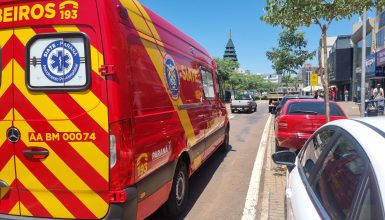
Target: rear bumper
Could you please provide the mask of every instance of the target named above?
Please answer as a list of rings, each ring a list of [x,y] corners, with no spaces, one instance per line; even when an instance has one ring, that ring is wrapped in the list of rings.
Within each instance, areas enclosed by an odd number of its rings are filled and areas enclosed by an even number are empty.
[[[305,143],[311,136],[313,134],[303,133],[291,133],[283,132],[279,132],[276,134],[276,138],[278,142],[278,145],[283,148],[290,148],[301,149]]]
[[[249,111],[254,107],[250,106],[231,106],[231,110],[238,111]]]
[[[136,218],[137,204],[137,191],[136,187],[130,187],[125,190],[127,194],[127,198],[128,198],[126,202],[121,204],[110,204],[110,206],[109,210],[107,214],[104,218],[101,219],[106,220],[135,220]],[[0,219],[3,220],[55,220],[53,219],[46,218],[26,217],[18,216],[4,215],[0,214]]]

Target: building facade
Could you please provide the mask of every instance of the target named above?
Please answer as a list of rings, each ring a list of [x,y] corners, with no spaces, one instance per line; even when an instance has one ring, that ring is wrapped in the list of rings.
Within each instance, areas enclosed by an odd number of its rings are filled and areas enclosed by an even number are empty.
[[[353,69],[352,71],[353,65],[353,47],[351,37],[351,35],[339,35],[336,39],[330,51],[328,61],[329,85],[336,88],[336,100],[344,100],[344,91],[348,90],[350,99],[352,96],[352,75]]]
[[[365,82],[366,98],[370,98],[370,91],[373,86],[371,80],[372,76],[371,75],[375,73],[376,66],[372,62],[376,62],[377,56],[376,52],[377,50],[377,39],[376,35],[378,28],[377,22],[375,18],[371,18],[366,21],[366,36],[363,36],[363,25],[363,21],[359,21],[353,25],[352,41],[353,45],[353,52],[352,83],[351,87],[352,95],[351,93],[352,99],[356,101],[360,100],[361,92],[361,85],[362,63],[362,46],[363,37],[365,37],[366,41],[366,75]]]

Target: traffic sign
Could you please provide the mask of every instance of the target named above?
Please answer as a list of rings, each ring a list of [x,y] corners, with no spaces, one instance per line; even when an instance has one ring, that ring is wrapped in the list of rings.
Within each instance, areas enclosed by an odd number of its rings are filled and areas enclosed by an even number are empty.
[[[310,82],[311,86],[317,86],[318,84],[318,74],[310,74]]]

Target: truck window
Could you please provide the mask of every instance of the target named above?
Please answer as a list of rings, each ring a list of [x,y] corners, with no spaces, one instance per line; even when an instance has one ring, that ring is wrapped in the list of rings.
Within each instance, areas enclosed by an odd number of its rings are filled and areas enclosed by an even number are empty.
[[[29,89],[35,91],[80,91],[88,89],[90,85],[90,63],[89,40],[84,34],[78,33],[63,33],[61,34],[50,34],[36,35],[27,45],[26,68],[26,83]]]
[[[213,77],[211,72],[210,72],[205,68],[201,68],[202,78],[204,93],[205,97],[209,99],[211,99],[215,98],[215,93]]]

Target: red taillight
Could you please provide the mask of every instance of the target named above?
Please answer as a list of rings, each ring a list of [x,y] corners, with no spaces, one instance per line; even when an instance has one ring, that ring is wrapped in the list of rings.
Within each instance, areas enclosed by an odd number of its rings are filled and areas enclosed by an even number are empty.
[[[124,190],[121,190],[117,191],[110,191],[109,194],[109,199],[110,203],[124,203],[127,199],[127,195],[125,191]]]
[[[287,129],[288,128],[288,124],[287,121],[278,121],[278,128],[281,129]]]
[[[110,124],[110,191],[114,196],[110,197],[110,202],[122,201],[117,198],[124,198],[116,194],[116,192],[120,192],[129,186],[133,184],[134,180],[134,171],[133,154],[131,148],[131,142],[129,137],[130,131],[130,125],[128,121],[123,121]]]

